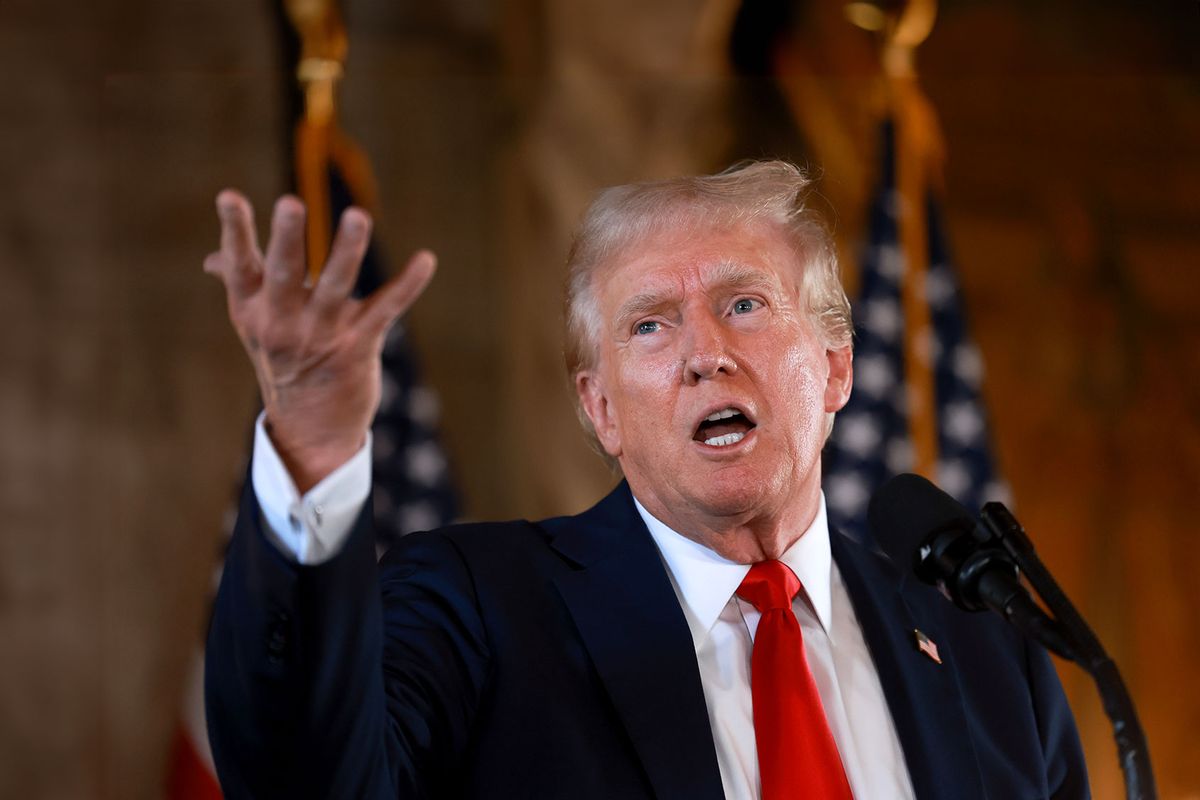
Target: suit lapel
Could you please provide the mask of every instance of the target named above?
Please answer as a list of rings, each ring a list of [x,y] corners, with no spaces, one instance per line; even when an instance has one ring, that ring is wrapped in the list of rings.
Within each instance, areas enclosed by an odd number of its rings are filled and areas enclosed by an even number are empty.
[[[549,520],[541,524],[554,536],[552,545],[579,568],[558,576],[555,583],[574,620],[599,675],[626,728],[658,798],[695,798],[719,800],[724,796],[693,643],[686,621],[659,555],[624,482],[603,501],[579,517]]]
[[[851,597],[854,609],[880,678],[903,750],[916,797],[924,799],[986,796],[970,734],[949,640],[941,635],[940,610],[933,604],[944,602],[925,587],[912,584],[885,559],[841,535],[831,531],[832,552]],[[938,645],[939,664],[917,648],[914,633],[917,629]]]

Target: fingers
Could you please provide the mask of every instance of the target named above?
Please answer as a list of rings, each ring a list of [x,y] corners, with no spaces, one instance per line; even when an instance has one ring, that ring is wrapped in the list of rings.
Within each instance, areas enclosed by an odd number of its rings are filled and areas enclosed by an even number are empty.
[[[295,196],[283,196],[275,203],[266,255],[260,255],[250,204],[237,191],[225,190],[218,195],[217,206],[222,226],[221,249],[205,260],[204,269],[221,277],[231,294],[241,299],[250,296],[262,286],[269,306],[277,308],[294,308],[304,305],[309,295],[304,285],[305,265],[305,208]],[[322,317],[337,316],[352,291],[370,239],[371,219],[362,209],[350,208],[343,214],[328,262],[311,294],[312,308]],[[431,280],[436,266],[436,257],[430,251],[417,251],[404,269],[363,303],[354,317],[354,325],[373,335],[382,333],[414,302]]]
[[[277,307],[297,304],[304,301],[303,280],[305,269],[305,210],[301,201],[293,196],[285,195],[276,202],[271,223],[271,233],[264,262],[263,281],[268,302]]]
[[[359,208],[350,208],[342,215],[331,253],[312,295],[312,303],[317,313],[325,316],[334,315],[353,290],[360,267],[370,239],[371,218]]]
[[[378,290],[364,303],[357,324],[373,334],[380,334],[413,304],[431,280],[436,269],[436,258],[432,252],[423,249],[412,256],[403,271]]]
[[[230,292],[236,296],[242,297],[254,291],[260,278],[260,255],[254,223],[252,207],[240,193],[227,188],[218,194],[216,201],[217,212],[221,223],[221,240],[220,249],[205,260],[204,268],[208,272],[221,278]]]

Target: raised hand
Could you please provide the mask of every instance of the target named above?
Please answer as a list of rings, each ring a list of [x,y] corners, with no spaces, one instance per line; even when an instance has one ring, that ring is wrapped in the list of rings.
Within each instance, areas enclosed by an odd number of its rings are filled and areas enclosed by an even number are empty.
[[[343,213],[327,263],[314,286],[305,285],[304,206],[295,196],[285,196],[276,201],[266,255],[259,249],[251,204],[237,191],[224,190],[215,201],[221,224],[221,248],[205,258],[204,269],[220,278],[226,288],[229,316],[254,366],[265,408],[268,432],[302,494],[351,457],[361,447],[380,399],[380,355],[387,330],[421,293],[435,272],[435,258],[428,250],[415,252],[402,272],[369,297],[359,301],[350,296],[370,237],[371,220],[363,210],[352,208]]]

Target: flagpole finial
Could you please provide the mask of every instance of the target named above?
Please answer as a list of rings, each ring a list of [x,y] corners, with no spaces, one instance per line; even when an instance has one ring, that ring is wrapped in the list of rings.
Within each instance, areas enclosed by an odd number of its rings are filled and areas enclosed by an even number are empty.
[[[854,0],[845,4],[844,11],[847,20],[857,27],[876,33],[880,40],[881,67],[886,76],[892,78],[912,77],[915,73],[915,50],[930,36],[937,14],[937,0],[906,0],[902,2],[886,2],[882,0]]]
[[[335,0],[283,0],[286,14],[300,41],[300,55],[296,75],[305,97],[305,117],[312,122],[326,123],[333,121],[335,110],[335,92],[337,81],[341,78],[348,49],[348,37]]]

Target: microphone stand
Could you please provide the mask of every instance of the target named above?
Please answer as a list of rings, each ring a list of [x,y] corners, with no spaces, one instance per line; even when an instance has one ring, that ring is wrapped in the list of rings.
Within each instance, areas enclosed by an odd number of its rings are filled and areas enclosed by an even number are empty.
[[[1052,650],[1068,657],[1089,673],[1097,686],[1105,712],[1112,724],[1128,800],[1157,800],[1157,790],[1150,762],[1147,742],[1131,698],[1117,668],[1094,633],[1037,556],[1031,541],[1015,518],[1002,503],[990,502],[983,506],[980,517],[985,527],[1009,554],[1046,605],[1058,624],[1056,633],[1066,638],[1068,647],[1062,649],[1060,641],[1046,643]]]

